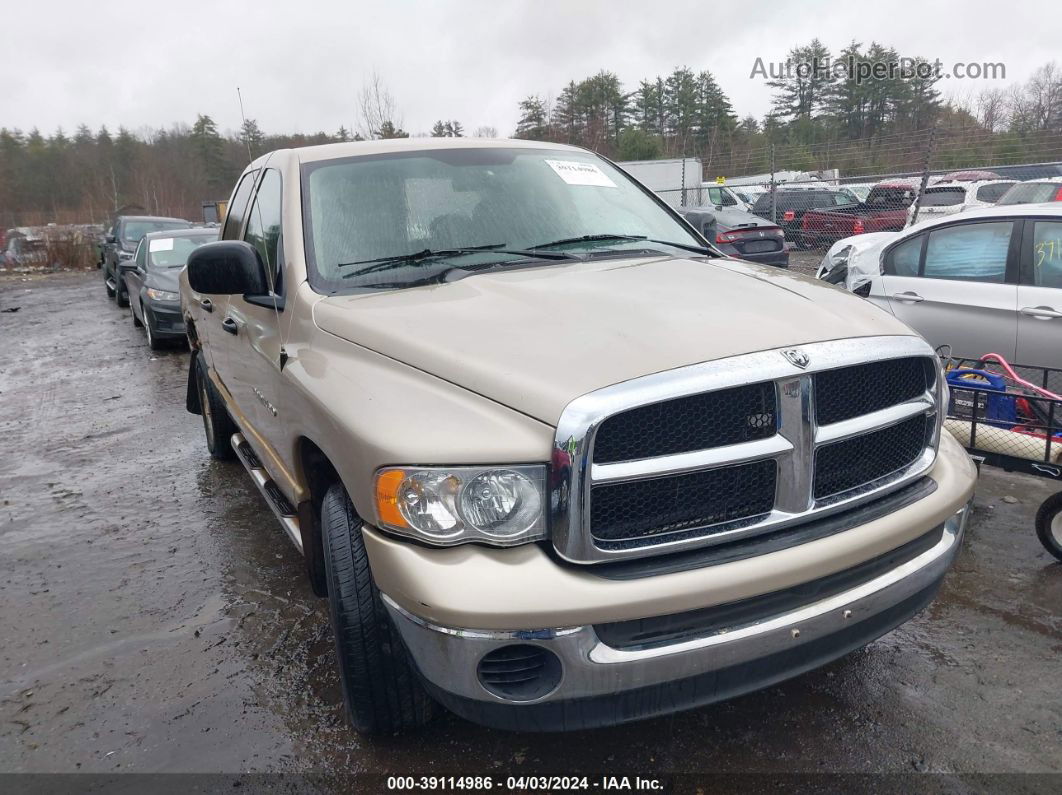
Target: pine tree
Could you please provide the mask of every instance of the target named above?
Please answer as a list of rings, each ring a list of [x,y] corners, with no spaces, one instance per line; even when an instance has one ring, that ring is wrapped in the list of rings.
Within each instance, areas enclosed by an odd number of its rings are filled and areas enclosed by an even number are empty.
[[[547,137],[547,118],[548,114],[545,103],[538,95],[532,95],[519,102],[520,115],[515,132],[515,138],[542,140]]]
[[[255,119],[246,119],[241,126],[239,136],[240,141],[250,150],[252,158],[256,156],[260,153],[265,136],[260,129]]]
[[[211,117],[199,114],[192,128],[190,136],[193,150],[206,178],[209,188],[214,192],[226,189],[230,170],[225,160],[225,146],[218,132],[216,124]]]
[[[410,134],[396,127],[393,122],[389,120],[385,120],[381,124],[378,130],[374,131],[375,137],[379,139],[389,139],[408,138]]]

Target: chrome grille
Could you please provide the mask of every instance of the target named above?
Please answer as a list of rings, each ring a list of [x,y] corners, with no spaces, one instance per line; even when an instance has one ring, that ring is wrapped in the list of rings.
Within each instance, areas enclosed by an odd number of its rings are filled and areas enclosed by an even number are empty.
[[[631,409],[608,418],[602,423],[595,436],[593,459],[595,463],[607,463],[655,457],[739,443],[768,437],[776,432],[775,407],[775,391],[772,384],[762,383],[690,396]]]
[[[808,359],[805,370],[794,364],[793,350],[768,350],[650,375],[593,392],[570,403],[558,424],[552,471],[552,537],[559,554],[572,561],[590,563],[723,543],[766,533],[864,502],[901,486],[924,473],[934,460],[939,429],[937,361],[929,345],[917,337],[878,337],[809,344],[799,349]]]
[[[596,545],[603,548],[619,548],[653,543],[654,537],[684,532],[692,528],[730,528],[765,515],[773,508],[777,471],[776,461],[769,459],[741,465],[706,470],[665,477],[596,485],[592,487],[590,530]]]

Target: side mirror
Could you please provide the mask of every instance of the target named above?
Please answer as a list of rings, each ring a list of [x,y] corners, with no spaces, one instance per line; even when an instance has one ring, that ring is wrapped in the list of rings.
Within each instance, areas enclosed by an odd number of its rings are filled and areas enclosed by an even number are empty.
[[[118,263],[118,269],[120,273],[123,273],[136,270],[137,266],[136,261],[131,259],[129,260],[120,260]]]
[[[198,246],[188,258],[187,271],[190,288],[198,293],[224,295],[266,295],[268,291],[265,269],[258,251],[248,243],[241,241],[219,241]]]
[[[116,244],[117,240],[116,236],[109,234],[105,236],[105,242],[108,244]]]

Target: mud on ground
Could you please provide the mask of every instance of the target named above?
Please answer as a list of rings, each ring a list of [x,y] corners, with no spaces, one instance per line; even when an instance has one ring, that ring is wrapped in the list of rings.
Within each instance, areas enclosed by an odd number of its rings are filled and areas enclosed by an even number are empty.
[[[374,741],[359,737],[345,725],[325,604],[310,595],[299,558],[237,462],[217,463],[206,455],[199,418],[184,412],[186,351],[151,352],[127,313],[106,299],[98,273],[0,280],[0,312],[0,741],[0,771],[297,771],[464,774],[794,771],[1062,771],[1062,666],[1062,568],[1041,549],[1031,527],[1036,506],[1058,486],[1034,478],[985,469],[963,554],[935,603],[917,618],[858,653],[766,691],[672,717],[574,735],[523,735],[483,729],[446,714],[416,736]]]

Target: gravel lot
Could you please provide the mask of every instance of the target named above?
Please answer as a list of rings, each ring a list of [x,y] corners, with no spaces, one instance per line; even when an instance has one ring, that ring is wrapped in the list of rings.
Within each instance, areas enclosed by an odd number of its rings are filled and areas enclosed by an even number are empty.
[[[861,652],[766,691],[673,717],[575,735],[521,735],[483,729],[446,714],[417,736],[374,741],[359,738],[344,723],[325,604],[310,595],[298,557],[237,462],[214,463],[205,452],[200,420],[184,411],[186,354],[182,349],[152,354],[127,313],[106,300],[98,272],[35,278],[0,276],[0,311],[0,336],[0,704],[0,772],[228,771],[436,774],[774,772],[1062,772],[1062,712],[1057,655],[1062,651],[1062,568],[1039,547],[1032,527],[1035,508],[1054,488],[1043,480],[984,469],[965,550],[931,609]]]

